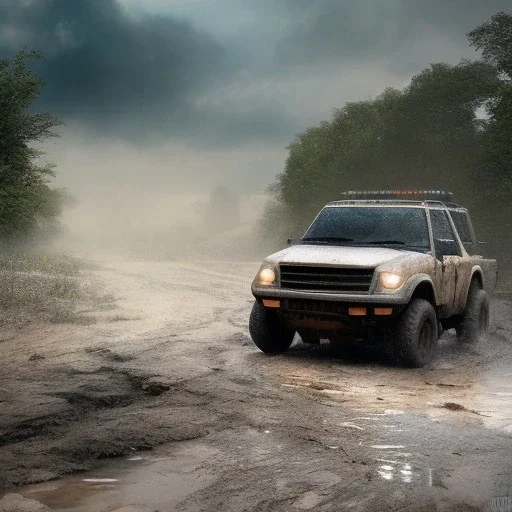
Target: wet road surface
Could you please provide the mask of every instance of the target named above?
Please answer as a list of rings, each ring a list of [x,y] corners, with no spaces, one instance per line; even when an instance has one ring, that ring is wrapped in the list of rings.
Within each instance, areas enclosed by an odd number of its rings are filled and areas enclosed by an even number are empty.
[[[98,312],[96,325],[29,326],[18,332],[3,332],[0,355],[7,364],[0,384],[3,394],[0,416],[3,442],[0,448],[0,489],[27,483],[20,492],[57,510],[105,512],[128,506],[141,511],[262,510],[491,510],[493,497],[512,496],[512,321],[509,317],[512,301],[505,294],[494,301],[494,329],[489,339],[473,347],[459,346],[451,332],[443,335],[434,364],[422,370],[397,369],[382,362],[374,349],[359,345],[303,345],[299,339],[286,355],[268,357],[256,350],[248,336],[247,321],[252,302],[249,283],[259,264],[118,262],[108,262],[90,278],[102,280],[119,299],[115,310]],[[81,471],[54,481],[60,474]]]

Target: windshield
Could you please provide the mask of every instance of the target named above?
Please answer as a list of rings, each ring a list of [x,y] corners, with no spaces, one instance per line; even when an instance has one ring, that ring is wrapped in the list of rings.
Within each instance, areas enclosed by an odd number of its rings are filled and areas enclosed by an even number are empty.
[[[403,246],[419,250],[426,250],[430,248],[425,208],[399,207],[325,207],[304,236],[303,241],[310,243],[326,244],[365,245],[382,245]]]

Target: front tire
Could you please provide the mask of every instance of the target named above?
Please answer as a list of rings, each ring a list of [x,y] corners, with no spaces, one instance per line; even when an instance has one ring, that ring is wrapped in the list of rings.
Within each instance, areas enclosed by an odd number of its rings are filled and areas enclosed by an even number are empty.
[[[393,346],[395,358],[400,365],[411,368],[422,368],[432,360],[434,356],[437,344],[438,336],[438,324],[436,312],[433,307],[427,300],[418,298],[412,300],[407,307],[401,314],[391,332],[391,342]]]
[[[252,309],[249,322],[249,329],[252,340],[261,351],[267,354],[276,354],[285,352],[289,348],[293,341],[294,331],[284,327],[278,314],[276,311],[267,309],[257,302],[255,302]]]
[[[464,316],[456,327],[457,336],[459,341],[467,344],[476,343],[479,339],[487,334],[489,327],[489,301],[487,293],[474,281],[471,286],[469,292]]]

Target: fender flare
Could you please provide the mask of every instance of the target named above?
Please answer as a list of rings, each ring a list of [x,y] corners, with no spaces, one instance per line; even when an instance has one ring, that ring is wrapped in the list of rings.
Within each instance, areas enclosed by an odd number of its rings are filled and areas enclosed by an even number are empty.
[[[480,283],[483,289],[485,285],[484,280],[484,274],[482,268],[478,265],[474,265],[471,271],[471,276],[469,282],[470,284],[471,282],[477,273],[479,276]],[[469,288],[469,283],[468,285],[468,290]]]
[[[470,278],[467,282],[464,291],[464,308],[466,308],[467,302],[468,297],[471,284],[474,278],[478,279],[483,290],[484,287],[484,274],[481,267],[475,264],[471,270],[471,274]]]
[[[435,305],[439,304],[439,299],[437,291],[434,283],[430,275],[423,273],[413,275],[405,284],[406,288],[405,295],[407,299],[407,303],[409,302],[419,286],[425,283],[429,285],[432,290]]]

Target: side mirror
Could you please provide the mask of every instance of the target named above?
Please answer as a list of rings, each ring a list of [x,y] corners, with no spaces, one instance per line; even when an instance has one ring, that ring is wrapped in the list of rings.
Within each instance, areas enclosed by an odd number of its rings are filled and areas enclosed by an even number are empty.
[[[294,245],[300,243],[301,239],[299,238],[288,238],[287,240],[287,244],[290,245]]]

